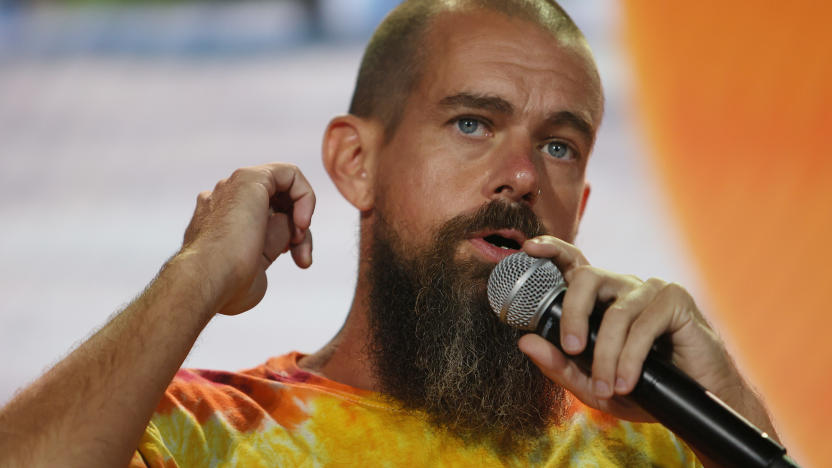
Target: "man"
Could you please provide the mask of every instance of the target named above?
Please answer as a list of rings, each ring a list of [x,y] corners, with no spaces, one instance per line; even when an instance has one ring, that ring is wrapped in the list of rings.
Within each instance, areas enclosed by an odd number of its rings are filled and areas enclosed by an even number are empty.
[[[764,407],[745,382],[684,288],[655,279],[643,280],[594,268],[572,242],[590,193],[583,174],[604,109],[600,81],[584,38],[564,12],[548,2],[471,0],[458,2],[418,1],[405,2],[380,25],[365,54],[349,115],[333,118],[324,135],[323,163],[339,191],[361,214],[358,282],[347,322],[333,340],[313,355],[288,354],[241,373],[177,370],[202,329],[215,314],[239,314],[256,305],[266,292],[266,269],[286,251],[302,269],[312,264],[311,219],[316,197],[298,168],[278,163],[239,170],[200,196],[182,247],[140,297],[79,348],[11,402],[0,414],[0,458],[9,465],[148,466],[450,464],[694,466],[698,463],[688,448],[637,408],[621,398],[632,390],[652,341],[667,333],[673,342],[675,364],[770,434],[775,434]],[[536,335],[523,335],[496,322],[485,301],[485,281],[495,262],[520,248],[532,255],[553,259],[571,287],[564,301],[561,342],[569,354],[579,353],[586,344],[588,315],[597,299],[612,302],[599,332],[591,376],[585,375],[559,351]]]

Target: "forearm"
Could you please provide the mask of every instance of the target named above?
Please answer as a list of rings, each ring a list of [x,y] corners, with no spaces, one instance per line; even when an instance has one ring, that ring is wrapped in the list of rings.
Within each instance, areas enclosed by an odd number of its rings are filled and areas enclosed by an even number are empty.
[[[279,162],[237,170],[229,178],[219,181],[212,192],[203,192],[198,196],[196,209],[185,233],[183,250],[170,261],[141,296],[71,354],[0,410],[0,466],[123,466],[127,464],[160,398],[201,331],[215,313],[234,315],[254,307],[266,292],[266,269],[281,253],[291,250],[296,264],[304,268],[311,264],[311,234],[308,229],[315,203],[314,193],[303,175],[295,166]]]
[[[195,340],[212,315],[210,291],[201,282],[194,261],[181,254],[170,261],[141,296],[94,335],[0,410],[0,465],[12,466],[124,466],[129,459],[161,395],[188,353]]]
[[[769,413],[759,395],[739,374],[737,377],[739,383],[731,387],[718,392],[717,395],[737,412],[761,431],[767,434],[770,439],[780,443],[779,437],[775,430]],[[693,448],[705,468],[721,468],[725,466],[715,462],[699,451]]]

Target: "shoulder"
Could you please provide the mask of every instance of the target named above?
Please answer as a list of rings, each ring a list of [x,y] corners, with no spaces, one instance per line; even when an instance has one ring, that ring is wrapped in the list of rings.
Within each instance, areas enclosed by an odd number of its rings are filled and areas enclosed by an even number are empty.
[[[162,397],[140,443],[139,454],[143,459],[164,460],[163,466],[172,459],[180,466],[207,466],[211,460],[232,458],[256,464],[265,461],[263,453],[269,454],[269,460],[291,465],[294,458],[304,456],[297,448],[291,433],[303,422],[303,414],[297,408],[298,399],[291,397],[296,391],[304,391],[270,370],[264,365],[240,372],[192,369],[183,369],[178,372]]]

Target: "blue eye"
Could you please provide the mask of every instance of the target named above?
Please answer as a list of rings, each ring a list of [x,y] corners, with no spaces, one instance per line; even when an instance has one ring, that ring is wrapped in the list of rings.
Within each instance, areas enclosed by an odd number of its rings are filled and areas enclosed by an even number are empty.
[[[480,122],[474,119],[468,118],[462,118],[457,121],[457,125],[460,131],[465,134],[472,134],[476,133],[480,126]]]
[[[557,141],[552,141],[545,144],[544,149],[547,154],[558,159],[563,159],[567,158],[571,150],[567,145],[561,142]]]

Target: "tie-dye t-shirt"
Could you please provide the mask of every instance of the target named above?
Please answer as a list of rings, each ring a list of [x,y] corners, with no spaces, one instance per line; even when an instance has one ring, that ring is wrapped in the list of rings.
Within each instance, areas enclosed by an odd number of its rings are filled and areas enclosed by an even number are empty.
[[[258,367],[238,373],[206,370],[180,370],[162,398],[143,436],[130,467],[209,467],[346,466],[350,467],[387,466],[429,467],[454,466],[637,467],[641,466],[692,467],[701,465],[686,445],[659,424],[636,424],[615,419],[584,406],[574,398],[569,399],[568,416],[544,437],[530,443],[527,449],[508,454],[494,449],[490,444],[467,442],[429,424],[422,413],[404,411],[376,393],[347,386],[310,373],[298,367],[299,352],[270,359]]]

